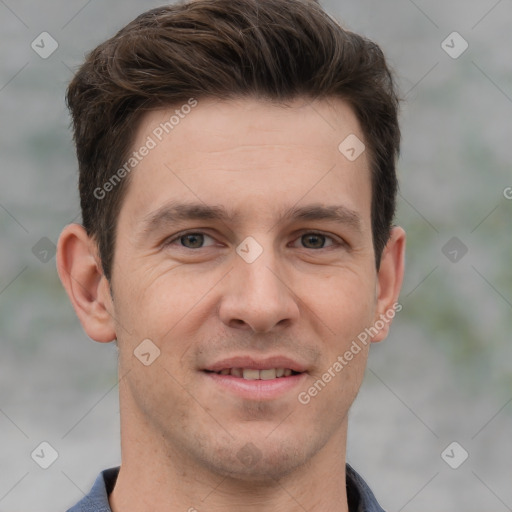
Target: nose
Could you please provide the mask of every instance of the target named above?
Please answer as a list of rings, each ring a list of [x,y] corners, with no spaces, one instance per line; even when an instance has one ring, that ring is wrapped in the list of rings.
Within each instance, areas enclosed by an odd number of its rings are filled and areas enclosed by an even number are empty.
[[[283,272],[279,270],[274,257],[270,254],[271,250],[265,250],[255,262],[248,263],[237,256],[234,269],[228,274],[225,284],[226,288],[223,294],[219,310],[220,319],[227,327],[249,330],[260,333],[270,332],[276,328],[290,326],[298,319],[299,313],[298,300]]]

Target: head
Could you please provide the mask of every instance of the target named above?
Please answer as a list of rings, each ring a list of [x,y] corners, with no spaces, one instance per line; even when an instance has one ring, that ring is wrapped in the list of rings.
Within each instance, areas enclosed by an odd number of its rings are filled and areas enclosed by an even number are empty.
[[[403,278],[404,231],[392,226],[397,188],[395,165],[399,150],[398,102],[392,76],[378,45],[343,28],[311,0],[197,0],[147,11],[90,53],[70,84],[66,98],[72,114],[80,176],[79,183],[83,226],[69,225],[59,239],[58,271],[87,334],[96,341],[118,340],[121,370],[127,375],[121,388],[125,408],[133,414],[133,423],[163,435],[169,451],[201,462],[205,467],[231,475],[259,476],[281,475],[307,462],[343,431],[346,414],[361,384],[369,344],[361,342],[356,356],[333,377],[333,365],[361,333],[394,308]],[[301,371],[294,384],[277,398],[245,397],[214,382],[211,372],[228,357],[242,356],[269,363],[284,355]],[[331,368],[331,381],[306,404],[297,399]],[[246,466],[240,452],[257,449],[258,461]],[[371,338],[375,342],[386,337],[390,319]],[[136,354],[144,339],[143,352],[153,354],[144,365]],[[355,147],[357,158],[348,158],[344,141]],[[289,413],[290,420],[276,426]]]

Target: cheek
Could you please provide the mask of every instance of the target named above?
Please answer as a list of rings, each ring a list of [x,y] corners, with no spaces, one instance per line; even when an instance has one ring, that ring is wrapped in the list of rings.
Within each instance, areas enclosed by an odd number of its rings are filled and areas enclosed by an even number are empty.
[[[302,296],[307,308],[314,311],[319,321],[324,323],[324,328],[329,330],[330,334],[339,340],[347,340],[361,331],[371,322],[375,309],[375,285],[371,280],[354,272],[343,269],[339,273],[311,282],[304,283]]]
[[[206,277],[202,278],[190,272],[183,273],[180,269],[152,270],[146,272],[143,268],[130,272],[130,279],[120,284],[114,291],[119,298],[115,303],[115,309],[118,320],[123,323],[124,330],[130,332],[132,337],[145,337],[157,339],[161,339],[184,319],[192,314],[205,295],[214,285],[217,280]]]

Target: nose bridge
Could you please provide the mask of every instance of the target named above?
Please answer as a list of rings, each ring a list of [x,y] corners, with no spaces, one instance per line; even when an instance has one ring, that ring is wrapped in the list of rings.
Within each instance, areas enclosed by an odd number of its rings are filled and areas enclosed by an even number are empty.
[[[237,248],[237,254],[234,267],[230,273],[229,284],[222,301],[220,312],[222,321],[231,326],[245,326],[257,331],[269,331],[276,325],[295,319],[298,314],[298,308],[293,295],[285,284],[285,278],[279,275],[281,266],[271,244],[263,246],[254,239],[246,239]]]
[[[240,275],[243,283],[243,288],[248,297],[252,298],[263,305],[266,302],[277,301],[282,293],[281,289],[283,285],[280,279],[278,279],[275,261],[275,257],[269,254],[271,252],[267,250],[265,256],[261,255],[258,259],[251,263],[241,262],[238,263]]]
[[[241,243],[237,249],[237,253],[240,257],[236,264],[237,271],[240,276],[242,287],[242,294],[248,298],[254,300],[254,307],[263,307],[267,302],[270,307],[272,302],[277,302],[282,294],[282,284],[275,274],[276,272],[277,263],[275,251],[268,239],[264,246],[259,244],[254,238],[248,237],[245,241]]]

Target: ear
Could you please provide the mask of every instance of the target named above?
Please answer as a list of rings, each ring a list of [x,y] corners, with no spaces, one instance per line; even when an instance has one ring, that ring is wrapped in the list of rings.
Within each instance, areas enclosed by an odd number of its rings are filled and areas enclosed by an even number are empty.
[[[57,249],[57,270],[60,278],[84,330],[91,339],[100,342],[110,342],[116,338],[115,325],[112,313],[114,310],[108,282],[103,273],[97,251],[96,243],[88,236],[83,226],[76,224],[70,224],[64,228],[59,238]]]
[[[374,325],[379,327],[377,335],[372,337],[372,342],[376,342],[381,341],[387,337],[392,320],[397,312],[401,310],[402,306],[397,302],[403,281],[405,260],[405,242],[406,238],[405,231],[400,227],[394,227],[391,231],[390,237],[383,251],[379,270],[377,274],[376,301],[376,311],[374,321]],[[383,324],[383,328],[379,328]]]

